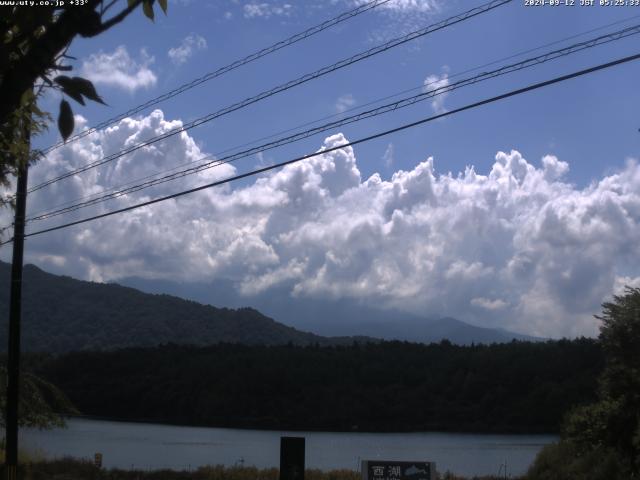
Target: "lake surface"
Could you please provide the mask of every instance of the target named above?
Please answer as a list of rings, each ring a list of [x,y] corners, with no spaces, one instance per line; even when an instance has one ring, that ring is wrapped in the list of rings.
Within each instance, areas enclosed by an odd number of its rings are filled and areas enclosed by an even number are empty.
[[[39,451],[49,457],[73,456],[93,459],[94,452],[103,453],[103,467],[150,469],[168,468],[179,470],[219,464],[229,466],[240,464],[262,468],[278,467],[280,436],[302,436],[306,438],[306,467],[327,470],[345,468],[359,471],[361,460],[416,460],[435,461],[437,469],[442,472],[447,470],[466,476],[504,473],[505,461],[509,475],[518,475],[524,473],[542,447],[556,440],[553,435],[512,435],[437,433],[348,433],[266,431],[170,426],[164,425],[73,419],[68,421],[68,428],[49,431],[25,430],[21,432],[21,447]]]

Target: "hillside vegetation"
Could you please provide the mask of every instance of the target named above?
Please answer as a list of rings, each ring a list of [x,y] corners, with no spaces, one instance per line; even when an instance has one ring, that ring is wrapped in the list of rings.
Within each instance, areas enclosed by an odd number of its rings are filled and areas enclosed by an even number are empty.
[[[351,338],[328,338],[297,330],[279,323],[251,308],[231,309],[209,306],[167,295],[152,295],[119,285],[87,282],[49,274],[32,265],[26,265],[24,271],[22,345],[23,351],[50,352],[65,352],[77,350],[100,350],[139,346],[154,346],[169,342],[181,344],[206,345],[221,342],[236,342],[245,344],[278,345],[290,343],[301,345],[351,343]],[[10,265],[0,262],[0,312],[8,312]],[[0,351],[7,351],[7,322],[2,322],[4,326],[0,331]]]
[[[38,372],[63,390],[82,413],[101,417],[208,426],[318,430],[405,431],[447,430],[497,432],[556,432],[568,407],[595,399],[595,378],[602,368],[602,358],[599,346],[593,339],[539,343],[514,342],[508,344],[456,346],[446,342],[429,345],[393,342],[335,347],[321,347],[217,345],[203,348],[173,345],[144,349],[138,348],[107,352],[83,352],[38,359]]]

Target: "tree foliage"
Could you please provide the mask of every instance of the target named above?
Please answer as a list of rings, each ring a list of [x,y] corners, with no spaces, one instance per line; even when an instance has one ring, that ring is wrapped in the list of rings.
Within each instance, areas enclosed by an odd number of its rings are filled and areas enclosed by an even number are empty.
[[[92,83],[81,77],[70,77],[58,73],[73,70],[65,62],[70,44],[78,36],[90,38],[105,32],[122,21],[142,3],[145,15],[153,20],[153,6],[156,0],[85,0],[82,5],[75,5],[71,2],[45,2],[51,5],[24,5],[22,1],[14,6],[0,6],[0,187],[8,187],[21,168],[35,161],[40,154],[30,148],[30,138],[45,130],[51,119],[49,114],[40,110],[37,104],[38,97],[45,88],[55,89],[84,106],[85,99],[104,104]],[[62,420],[52,409],[73,410],[60,391],[53,385],[34,375],[24,374],[19,399],[20,425],[43,428],[60,424]],[[62,99],[57,124],[64,141],[72,134],[74,126],[73,111],[69,101]],[[0,366],[0,406],[3,420],[6,401],[6,369]],[[0,196],[0,206],[13,205],[13,196]],[[167,0],[157,0],[166,14]]]
[[[65,425],[63,418],[60,414],[74,414],[78,412],[60,389],[40,377],[28,372],[23,372],[20,384],[19,405],[19,425],[25,427],[44,429],[55,427],[61,427]],[[0,425],[4,426],[6,399],[6,385],[7,371],[5,365],[0,365]]]
[[[603,303],[603,314],[596,317],[602,321],[599,338],[605,359],[605,366],[599,380],[598,401],[573,409],[566,419],[560,443],[547,449],[539,456],[530,473],[530,479],[563,479],[582,478],[587,480],[639,478],[640,474],[640,289],[627,287],[624,295],[615,295],[612,302]],[[555,468],[555,476],[551,474]]]
[[[605,396],[615,399],[621,404],[621,408],[640,414],[640,288],[626,288],[626,295],[614,296],[614,301],[603,304],[603,315],[598,317],[602,321],[602,325],[599,337],[606,356],[607,365],[602,377],[602,388]]]
[[[70,77],[59,73],[73,69],[64,60],[74,58],[67,55],[67,51],[73,39],[79,36],[87,38],[95,37],[121,22],[141,4],[146,17],[153,19],[153,6],[156,0],[86,0],[83,5],[73,5],[69,2],[60,6],[21,5],[0,7],[0,84],[0,186],[6,187],[21,165],[32,161],[39,155],[30,152],[29,137],[40,132],[47,126],[50,116],[37,108],[37,98],[44,88],[56,89],[84,106],[84,99],[105,103],[89,80],[79,77]],[[73,131],[73,112],[70,103],[62,99],[57,122],[62,137],[66,140]],[[158,0],[159,4],[166,14],[167,0]],[[0,198],[0,206],[11,203],[10,198]]]
[[[55,357],[41,363],[37,373],[61,388],[82,413],[104,417],[211,426],[282,429],[388,431],[427,431],[432,430],[514,432],[551,432],[559,430],[562,417],[573,404],[595,400],[595,379],[602,367],[600,348],[594,339],[536,343],[518,342],[490,345],[458,346],[445,342],[429,345],[395,342],[328,347],[314,346],[257,346],[222,344],[205,347],[169,345],[152,348],[134,348],[108,352],[78,352]]]
[[[613,449],[606,447],[600,447],[586,451],[573,441],[565,439],[563,441],[546,446],[541,450],[525,478],[529,480],[630,480],[629,474],[624,468],[619,454]]]

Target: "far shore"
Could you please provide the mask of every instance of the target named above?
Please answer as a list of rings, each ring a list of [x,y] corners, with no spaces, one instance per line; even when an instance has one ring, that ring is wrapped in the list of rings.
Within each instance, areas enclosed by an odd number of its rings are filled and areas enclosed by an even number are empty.
[[[425,433],[433,433],[469,435],[521,435],[525,436],[540,435],[551,435],[556,436],[560,434],[556,431],[515,429],[509,430],[500,429],[492,430],[477,429],[479,430],[468,429],[462,430],[437,428],[425,430],[399,429],[392,430],[382,429],[377,430],[367,429],[359,429],[356,425],[350,429],[336,430],[297,427],[275,428],[271,428],[258,425],[254,426],[250,425],[228,426],[230,425],[214,425],[179,423],[154,419],[128,418],[117,418],[92,415],[75,414],[73,415],[64,415],[64,419],[91,420],[109,422],[140,424],[149,424],[170,426],[174,427],[197,428],[204,428],[255,431],[332,433],[360,433],[367,434],[371,433],[382,434]]]

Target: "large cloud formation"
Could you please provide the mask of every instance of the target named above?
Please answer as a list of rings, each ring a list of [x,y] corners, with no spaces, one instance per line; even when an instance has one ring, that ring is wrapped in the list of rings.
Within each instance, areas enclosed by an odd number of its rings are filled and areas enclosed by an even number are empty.
[[[581,189],[562,181],[570,166],[553,156],[545,156],[537,167],[516,151],[498,153],[490,171],[483,175],[469,167],[459,175],[437,173],[431,157],[407,171],[396,171],[388,181],[377,174],[362,179],[353,148],[344,148],[284,168],[241,187],[215,189],[28,240],[29,261],[83,278],[104,281],[130,275],[177,280],[231,279],[248,298],[276,287],[300,298],[356,298],[378,307],[390,307],[425,315],[449,315],[478,324],[546,336],[595,334],[598,326],[592,315],[600,310],[600,303],[623,285],[640,281],[640,167],[630,160],[625,168]],[[33,194],[30,205],[32,212],[198,158],[205,154],[186,132],[105,166]],[[122,146],[181,125],[179,121],[167,121],[159,110],[142,119],[127,119],[101,133],[94,133],[53,153],[33,170],[33,184],[96,159]],[[94,213],[230,175],[235,170],[229,165],[147,191],[142,191],[95,208]],[[347,142],[341,133],[326,138],[323,149]]]
[[[120,46],[110,53],[100,52],[89,56],[82,64],[81,73],[97,85],[105,85],[122,89],[131,92],[144,88],[149,88],[157,84],[157,77],[150,67],[154,61],[154,57],[149,56],[143,48],[140,52],[140,60],[138,61],[131,57],[125,46]]]

